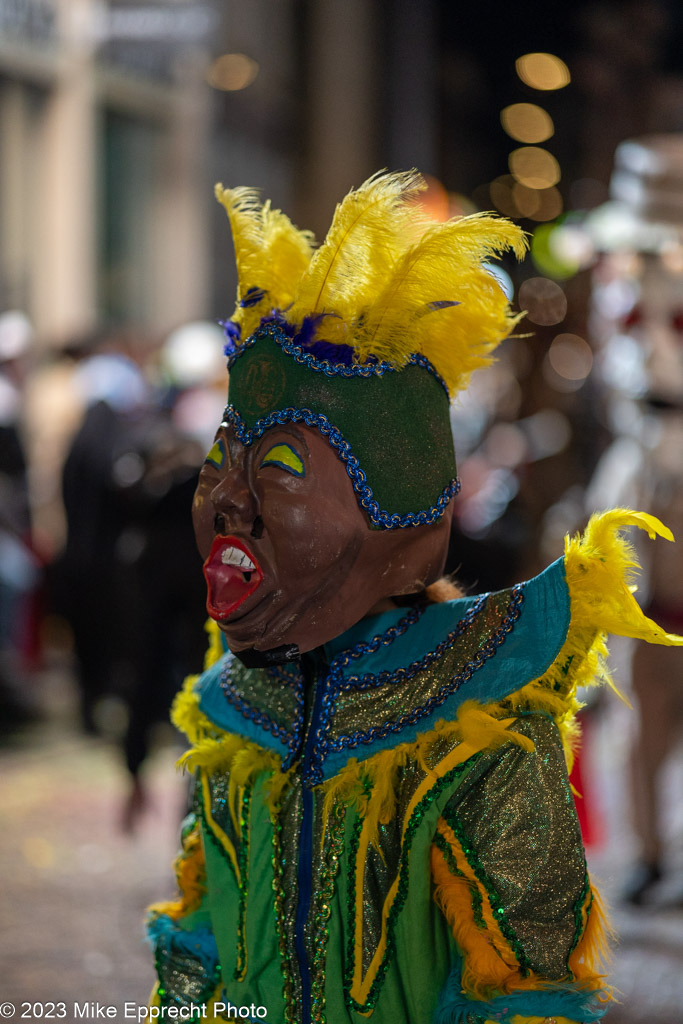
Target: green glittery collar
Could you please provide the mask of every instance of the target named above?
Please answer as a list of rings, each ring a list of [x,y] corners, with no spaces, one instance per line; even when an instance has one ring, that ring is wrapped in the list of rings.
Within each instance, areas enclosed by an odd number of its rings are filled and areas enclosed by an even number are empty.
[[[300,759],[306,730],[305,709],[315,705],[315,743],[306,744],[309,756],[301,771],[311,785],[322,782],[338,773],[352,756],[362,761],[385,749],[411,742],[443,720],[453,722],[463,701],[474,699],[484,704],[500,701],[544,673],[556,657],[566,637],[569,623],[569,600],[562,559],[535,579],[507,590],[428,606],[423,610],[398,610],[365,620],[328,646],[329,671],[317,681],[315,700],[305,701],[303,676],[297,662],[278,669],[246,669],[228,652],[198,683],[201,711],[220,728],[243,736],[279,753],[285,770]]]

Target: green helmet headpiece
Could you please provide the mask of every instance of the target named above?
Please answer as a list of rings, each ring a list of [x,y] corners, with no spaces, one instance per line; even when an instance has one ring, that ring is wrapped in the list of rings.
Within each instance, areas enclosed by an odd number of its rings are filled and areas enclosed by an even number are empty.
[[[326,241],[316,250],[310,233],[296,229],[284,214],[259,201],[253,190],[215,188],[232,225],[239,281],[236,312],[225,325],[230,383],[225,420],[233,425],[241,442],[248,446],[274,425],[295,421],[318,429],[344,462],[358,500],[375,527],[390,528],[427,524],[439,518],[458,488],[449,413],[450,399],[466,386],[473,370],[490,362],[492,351],[517,322],[499,283],[484,264],[490,257],[510,247],[520,257],[527,246],[520,227],[490,215],[475,215],[435,224],[413,200],[424,184],[417,173],[398,174],[378,173],[339,203]]]

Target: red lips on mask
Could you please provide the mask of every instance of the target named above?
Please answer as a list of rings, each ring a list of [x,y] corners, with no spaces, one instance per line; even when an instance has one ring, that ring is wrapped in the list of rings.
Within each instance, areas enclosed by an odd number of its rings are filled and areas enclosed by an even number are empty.
[[[215,536],[210,553],[203,566],[204,575],[207,582],[207,611],[212,618],[220,622],[229,618],[234,612],[258,587],[263,579],[263,573],[253,554],[240,539],[233,536]]]

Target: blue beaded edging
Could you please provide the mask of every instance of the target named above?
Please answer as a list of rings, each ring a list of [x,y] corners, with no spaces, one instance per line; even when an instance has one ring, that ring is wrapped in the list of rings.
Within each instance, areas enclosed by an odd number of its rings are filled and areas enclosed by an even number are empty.
[[[220,673],[220,687],[227,701],[245,718],[269,732],[287,747],[288,752],[283,761],[282,770],[286,771],[291,765],[298,749],[304,718],[304,693],[302,676],[279,669],[274,671],[278,680],[295,689],[296,707],[291,731],[279,724],[267,713],[256,708],[234,690],[230,674],[230,669],[233,658],[227,660]]]
[[[338,696],[346,691],[376,689],[382,686],[404,683],[439,660],[452,645],[469,630],[484,611],[491,595],[486,594],[479,597],[455,627],[432,651],[405,667],[374,673],[344,677],[343,671],[352,661],[376,652],[381,646],[389,646],[419,620],[425,608],[414,607],[396,624],[385,631],[342,652],[332,660],[329,672],[322,684],[324,691],[319,724],[314,737],[313,754],[310,764],[304,766],[304,780],[307,785],[317,785],[323,781],[323,765],[328,755],[376,741],[416,723],[440,707],[496,653],[512,631],[521,613],[524,596],[525,584],[519,584],[511,589],[506,612],[498,627],[471,659],[427,701],[395,720],[328,740],[327,736]],[[287,747],[288,752],[283,761],[282,771],[290,768],[300,746],[304,720],[303,677],[279,670],[287,684],[295,688],[296,709],[291,731],[276,723],[267,713],[256,708],[234,691],[230,677],[231,658],[221,670],[220,683],[225,697],[245,718],[268,731]]]
[[[352,660],[370,651],[353,649],[342,653],[333,660],[325,685],[320,723],[315,735],[314,754],[306,780],[315,785],[323,781],[323,765],[328,754],[374,742],[417,722],[441,706],[493,656],[504,642],[519,618],[524,597],[524,583],[512,587],[506,613],[498,627],[470,661],[435,694],[424,703],[394,721],[342,736],[330,741],[326,737],[338,695],[342,692],[354,689],[374,689],[384,685],[405,682],[440,659],[449,647],[469,629],[485,608],[490,595],[482,595],[448,635],[432,651],[408,666],[389,671],[344,678],[342,670]]]
[[[356,364],[334,363],[326,359],[320,359],[295,342],[278,323],[272,322],[261,325],[244,343],[237,343],[229,356],[227,366],[229,371],[238,358],[261,339],[269,338],[282,348],[283,352],[294,359],[298,364],[331,377],[338,376],[349,378],[357,377],[368,378],[391,372],[399,372],[396,367],[385,361],[367,364]],[[439,382],[450,399],[450,395],[445,381],[428,359],[420,353],[413,353],[410,357],[407,365],[416,365],[430,372]],[[230,322],[220,321],[229,340],[234,344],[234,340],[226,327]]]
[[[247,719],[265,729],[282,742],[288,749],[288,753],[283,760],[282,770],[286,771],[291,765],[300,745],[304,716],[304,686],[302,674],[279,667],[266,670],[274,679],[294,688],[296,699],[296,709],[291,731],[275,722],[267,713],[256,708],[234,691],[230,675],[232,657],[227,660],[220,673],[220,686],[225,697],[232,706]],[[351,660],[376,651],[381,646],[389,646],[422,616],[424,608],[412,608],[398,623],[368,641],[360,642],[348,651],[343,652],[344,664]],[[331,663],[335,666],[342,654]]]
[[[352,451],[350,444],[339,429],[332,424],[324,414],[317,414],[308,409],[297,409],[290,407],[274,412],[256,421],[253,428],[247,428],[240,414],[229,404],[224,411],[221,426],[233,426],[238,440],[247,448],[272,427],[290,422],[316,427],[344,463],[360,505],[375,525],[390,529],[432,524],[442,516],[449,502],[460,490],[460,482],[456,477],[441,492],[435,505],[415,513],[391,513],[381,508],[367,482],[366,475]]]

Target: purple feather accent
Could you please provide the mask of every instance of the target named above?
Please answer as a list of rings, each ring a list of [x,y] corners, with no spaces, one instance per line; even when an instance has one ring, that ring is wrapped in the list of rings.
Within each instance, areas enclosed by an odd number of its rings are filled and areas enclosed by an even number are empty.
[[[241,329],[239,324],[232,320],[219,320],[218,323],[223,329],[226,340],[224,347],[224,354],[229,357],[234,354],[241,339]]]
[[[265,326],[269,324],[276,324],[289,338],[293,338],[295,333],[295,327],[285,319],[284,315],[280,310],[274,309],[269,314],[262,317],[259,326]]]
[[[354,349],[350,346],[345,344],[337,344],[321,340],[316,340],[315,336],[318,328],[325,318],[337,314],[329,313],[324,313],[306,316],[299,329],[287,321],[283,313],[279,310],[274,310],[268,315],[263,317],[260,322],[261,326],[273,323],[282,329],[296,344],[319,360],[326,360],[334,364],[352,365],[356,362]],[[366,364],[373,364],[377,362],[375,357],[371,356],[366,359]]]
[[[310,348],[315,341],[315,337],[318,327],[326,317],[336,315],[329,313],[322,313],[311,315],[304,317],[302,324],[294,339],[297,344],[306,349]]]
[[[460,301],[442,300],[435,300],[427,304],[427,311],[434,311],[459,305]]]
[[[322,341],[315,341],[308,347],[308,351],[317,359],[322,360],[327,360],[334,364],[354,365],[354,351],[352,347],[345,344],[338,344]]]

